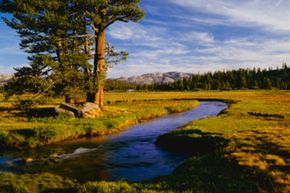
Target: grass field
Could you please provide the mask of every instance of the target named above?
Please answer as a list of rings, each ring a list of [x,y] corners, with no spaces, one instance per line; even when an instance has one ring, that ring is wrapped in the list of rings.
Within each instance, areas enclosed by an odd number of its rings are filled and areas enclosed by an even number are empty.
[[[180,112],[188,110],[198,105],[198,101],[148,101],[144,102],[143,100],[132,102],[114,103],[107,105],[103,114],[98,119],[89,119],[71,118],[63,116],[55,117],[48,117],[38,118],[27,116],[26,113],[13,107],[13,100],[0,102],[0,143],[2,147],[21,148],[33,148],[39,146],[60,142],[65,140],[69,140],[87,136],[96,136],[112,134],[128,127],[131,125],[168,114]],[[59,98],[47,105],[38,105],[34,111],[39,111],[40,109],[54,107],[60,102]]]
[[[160,137],[156,144],[173,151],[192,155],[188,160],[176,169],[174,173],[168,176],[158,178],[151,182],[130,183],[126,182],[89,182],[84,185],[70,179],[65,179],[50,174],[26,175],[19,176],[5,173],[0,174],[0,191],[29,192],[197,192],[204,193],[217,192],[227,193],[237,192],[241,193],[268,192],[290,193],[290,91],[229,91],[175,92],[133,93],[106,93],[106,99],[109,104],[107,110],[109,114],[120,115],[136,113],[140,107],[148,107],[145,114],[150,114],[158,103],[160,115],[168,113],[168,105],[177,108],[180,104],[184,104],[183,110],[188,106],[186,101],[172,101],[168,99],[217,99],[230,102],[229,108],[220,115],[216,117],[193,121],[173,132]],[[51,124],[56,120],[28,120],[22,117],[16,117],[6,108],[12,108],[10,103],[2,103],[0,128],[2,132],[13,129],[13,123],[22,128],[24,122],[27,127],[36,124],[44,125]],[[107,123],[111,122],[116,120],[111,117]],[[165,101],[152,102],[157,99]],[[57,120],[57,124],[62,120]],[[153,118],[150,116],[145,118]]]

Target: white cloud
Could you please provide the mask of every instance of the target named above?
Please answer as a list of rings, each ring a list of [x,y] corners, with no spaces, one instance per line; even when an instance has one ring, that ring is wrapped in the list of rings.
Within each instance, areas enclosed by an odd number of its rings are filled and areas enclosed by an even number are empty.
[[[205,47],[192,49],[188,48],[184,45],[176,43],[175,47],[171,47],[169,42],[167,47],[165,44],[156,51],[145,51],[143,50],[132,53],[132,54],[128,61],[109,70],[109,77],[129,76],[153,72],[161,72],[176,71],[183,72],[202,73],[210,71],[235,69],[242,68],[250,68],[257,67],[264,68],[281,66],[283,62],[290,62],[290,39],[275,40],[275,39],[266,40],[229,39],[231,40],[220,41],[216,41]],[[181,51],[177,54],[175,53],[176,49]]]
[[[208,44],[209,43],[214,43],[215,40],[213,35],[208,33],[209,32],[202,32],[193,31],[189,32],[185,32],[180,34],[181,38],[181,40],[189,42],[187,41],[193,41],[195,42]]]
[[[111,37],[118,40],[139,40],[144,38],[145,36],[147,39],[148,35],[145,29],[143,29],[141,25],[136,23],[116,23],[116,24],[111,26],[108,31],[108,33],[110,36]]]
[[[175,71],[199,73],[225,69],[262,67],[263,68],[279,66],[284,62],[290,62],[290,40],[289,36],[284,34],[290,33],[290,0],[171,0],[163,0],[166,10],[158,3],[154,4],[152,0],[150,0],[151,4],[146,6],[150,11],[145,10],[148,14],[141,23],[124,23],[120,22],[113,25],[108,29],[107,34],[108,40],[119,50],[126,50],[129,54],[128,60],[120,64],[109,70],[109,77],[129,76],[153,72],[162,72]],[[25,63],[23,53],[17,48],[18,38],[12,30],[11,34],[7,36],[8,42],[6,36],[6,32],[0,30],[0,71],[8,71],[4,64],[10,64],[10,67],[16,64]],[[244,26],[250,28],[243,28],[243,31],[238,31],[237,26]],[[15,55],[15,58],[7,59],[8,54]],[[248,34],[256,30],[259,34]],[[168,3],[169,1],[174,3],[175,7]],[[229,32],[222,31],[229,28]],[[182,7],[177,8],[176,4]]]
[[[114,27],[112,28],[110,28],[109,32],[108,32],[110,36],[116,39],[122,40],[126,40],[132,38],[134,34],[133,30],[129,28],[124,26],[125,25],[118,25],[120,26],[114,25]]]
[[[263,26],[270,30],[275,31],[290,31],[290,11],[289,13],[290,5],[290,1],[288,0],[230,0],[206,0],[208,1],[200,0],[170,0],[171,2],[184,7],[193,9],[193,11],[201,11],[225,17],[223,20],[226,25],[229,21],[231,25],[240,25]],[[222,20],[218,20],[219,23]]]
[[[147,20],[154,26],[159,26],[154,29],[151,25],[146,25],[137,24],[126,26],[134,32],[130,39],[127,39],[126,47],[134,47],[129,51],[129,60],[121,65],[117,66],[109,71],[109,77],[127,76],[152,72],[161,72],[176,71],[197,73],[201,73],[209,71],[259,67],[264,68],[280,66],[284,62],[290,62],[290,38],[281,31],[290,33],[290,13],[288,10],[290,7],[290,1],[280,0],[206,0],[171,0],[169,1],[191,10],[180,15],[176,14],[168,15],[161,11],[157,12],[160,17],[167,18],[162,20]],[[223,25],[233,29],[231,36],[220,38],[221,34],[214,34],[214,30],[208,30],[203,27],[199,28],[200,24],[204,24],[217,27]],[[237,26],[250,27],[248,29],[272,32],[267,35],[244,34],[235,30]],[[190,13],[197,11],[206,13],[199,15]],[[146,45],[146,49],[139,48]],[[181,22],[175,23],[176,19]]]

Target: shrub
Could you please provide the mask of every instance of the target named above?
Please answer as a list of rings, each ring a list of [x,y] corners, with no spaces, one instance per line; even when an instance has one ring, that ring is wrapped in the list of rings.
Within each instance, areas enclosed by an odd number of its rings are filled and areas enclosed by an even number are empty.
[[[33,132],[34,130],[35,132],[36,137],[42,140],[47,140],[57,135],[57,133],[56,128],[48,126],[44,127],[39,127],[33,128]]]
[[[17,99],[13,105],[15,108],[22,110],[27,110],[32,108],[35,104],[35,102],[33,100],[29,99],[18,99],[18,101]]]

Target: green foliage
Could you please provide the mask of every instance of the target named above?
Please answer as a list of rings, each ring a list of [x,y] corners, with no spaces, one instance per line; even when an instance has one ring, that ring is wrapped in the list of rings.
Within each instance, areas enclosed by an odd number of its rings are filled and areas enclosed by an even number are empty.
[[[290,90],[290,69],[285,63],[282,68],[274,70],[272,69],[267,70],[253,69],[254,70],[247,69],[243,69],[228,71],[220,71],[212,73],[211,72],[200,75],[194,75],[189,79],[179,80],[175,82],[171,83],[158,84],[150,85],[145,88],[144,89],[142,85],[138,86],[143,90],[178,90],[182,91],[187,90],[225,90],[248,89],[272,89],[274,88],[284,90]]]
[[[132,89],[135,91],[137,90],[138,85],[136,84],[129,83],[124,81],[112,80],[111,81],[110,79],[106,81],[105,88],[106,91],[124,91]]]
[[[20,0],[16,1],[8,0],[4,0],[0,2],[0,11],[10,13],[13,17],[4,18],[4,21],[7,25],[16,30],[21,39],[20,47],[31,55],[27,58],[31,61],[28,67],[17,68],[14,77],[5,87],[8,96],[19,95],[25,93],[43,94],[53,96],[65,96],[69,97],[86,93],[94,93],[98,87],[96,83],[98,79],[105,79],[105,72],[101,73],[96,64],[99,60],[97,51],[94,58],[91,50],[98,50],[97,45],[93,49],[93,45],[101,33],[109,26],[117,21],[137,21],[142,18],[144,13],[138,6],[140,0],[126,1],[108,1],[104,0],[96,1],[56,0],[49,0],[42,1],[36,0],[32,1]],[[112,64],[116,64],[127,58],[128,54],[122,51],[117,53],[111,45],[106,42],[105,51],[105,59],[107,67]],[[94,66],[89,61],[94,60]]]
[[[252,69],[254,70],[243,69],[221,72],[208,73],[201,75],[194,75],[189,79],[178,80],[178,81],[171,83],[166,83],[160,84],[158,83],[151,85],[134,84],[126,82],[115,80],[108,80],[106,86],[106,90],[113,91],[113,90],[118,91],[125,91],[131,89],[138,91],[190,91],[213,90],[225,90],[225,91],[241,89],[271,89],[290,90],[290,68],[285,65],[282,68],[274,70],[271,69],[267,70],[260,70]]]
[[[13,79],[5,87],[8,96],[15,94],[22,94],[27,92],[36,94],[40,93],[48,95],[74,95],[76,90],[81,91],[84,85],[84,77],[83,70],[88,64],[89,58],[86,53],[82,52],[82,41],[76,38],[70,37],[81,31],[78,17],[70,18],[72,6],[69,1],[61,1],[57,0],[47,1],[21,1],[3,1],[0,5],[2,11],[12,13],[13,19],[4,18],[4,20],[9,26],[17,31],[21,38],[20,47],[32,55],[27,58],[31,61],[29,66],[17,69]]]
[[[19,99],[14,103],[14,107],[21,110],[27,110],[31,108],[35,105],[35,101],[34,101],[30,99]]]
[[[0,130],[0,141],[4,141],[7,137],[9,134],[9,132],[7,131]]]

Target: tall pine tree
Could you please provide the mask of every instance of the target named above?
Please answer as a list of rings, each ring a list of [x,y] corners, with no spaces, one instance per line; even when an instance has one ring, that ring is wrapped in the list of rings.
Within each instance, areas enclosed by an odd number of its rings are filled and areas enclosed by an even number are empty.
[[[94,67],[93,74],[94,84],[94,88],[93,93],[89,93],[88,100],[95,103],[102,109],[104,102],[104,95],[103,97],[105,78],[106,74],[105,51],[105,47],[106,43],[105,38],[105,32],[108,27],[117,21],[126,22],[132,21],[137,22],[143,17],[144,13],[139,6],[140,0],[93,0],[95,1],[87,0],[80,0],[79,3],[80,7],[84,8],[83,12],[84,11],[87,24],[92,27],[95,34],[95,44]]]
[[[7,12],[13,14],[13,19],[3,19],[9,26],[15,29],[21,38],[21,48],[33,55],[29,58],[31,61],[30,71],[17,69],[19,76],[24,74],[20,72],[26,72],[25,76],[36,67],[41,69],[37,75],[39,79],[44,80],[49,79],[53,84],[54,92],[58,94],[63,94],[70,96],[74,92],[83,88],[87,89],[88,101],[96,103],[101,108],[103,108],[103,92],[107,65],[110,63],[116,63],[126,58],[127,54],[123,52],[117,53],[105,40],[105,31],[109,26],[118,21],[124,22],[137,21],[142,18],[144,14],[139,5],[140,0],[38,0],[33,0],[29,1],[23,0],[1,0],[0,7],[1,12]],[[93,67],[89,62],[90,58],[94,60]],[[94,42],[94,54],[91,48]],[[95,56],[91,57],[92,53]]]

